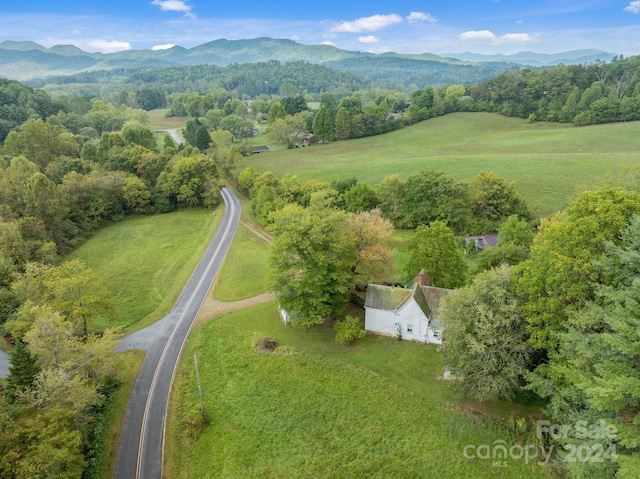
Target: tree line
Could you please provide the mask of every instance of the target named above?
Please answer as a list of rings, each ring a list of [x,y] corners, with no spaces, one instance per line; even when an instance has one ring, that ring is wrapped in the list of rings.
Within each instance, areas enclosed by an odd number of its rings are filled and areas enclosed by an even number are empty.
[[[338,208],[353,213],[376,209],[397,228],[412,229],[440,220],[458,235],[469,235],[493,232],[510,216],[515,215],[526,221],[533,222],[534,216],[517,190],[514,182],[509,182],[495,173],[481,172],[470,182],[457,182],[447,173],[429,168],[423,169],[404,180],[396,174],[386,176],[379,184],[372,186],[359,181],[354,177],[328,182],[309,180],[302,185],[297,175],[287,174],[278,180],[270,171],[260,174],[252,167],[243,169],[237,176],[237,182],[249,195],[252,200],[252,209],[263,226],[272,223],[271,215],[289,203],[297,203],[303,206],[308,206],[312,193],[324,191],[333,198],[332,204]]]
[[[640,398],[638,390],[640,338],[640,315],[638,291],[640,220],[640,190],[637,181],[625,188],[613,185],[583,192],[567,208],[541,223],[527,257],[514,266],[503,263],[476,276],[471,283],[445,298],[442,314],[445,365],[458,379],[457,384],[463,392],[479,400],[510,398],[527,390],[542,399],[546,418],[554,428],[562,428],[567,434],[552,434],[542,431],[537,437],[540,445],[556,448],[558,465],[572,478],[638,477],[640,473],[640,449],[637,441]],[[577,460],[561,462],[571,451],[581,451]]]
[[[482,84],[469,88],[468,94],[477,101],[476,108],[481,111],[495,111],[507,116],[525,118],[531,121],[548,121],[574,123],[579,126],[601,123],[638,120],[640,116],[640,55],[626,58],[616,57],[609,63],[597,62],[592,64],[566,66],[562,64],[551,68],[539,69],[518,69],[502,73]]]

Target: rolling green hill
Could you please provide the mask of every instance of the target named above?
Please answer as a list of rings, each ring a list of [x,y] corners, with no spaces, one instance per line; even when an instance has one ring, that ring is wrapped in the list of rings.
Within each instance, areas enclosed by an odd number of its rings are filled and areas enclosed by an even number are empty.
[[[608,174],[617,175],[626,166],[640,164],[640,139],[637,122],[600,125],[580,128],[565,124],[541,122],[531,123],[521,120],[488,113],[456,113],[426,121],[383,135],[291,150],[276,149],[265,155],[256,155],[247,159],[247,164],[256,168],[259,172],[271,171],[279,177],[288,172],[296,174],[303,180],[315,179],[328,181],[353,177],[372,185],[378,183],[387,175],[396,173],[405,179],[410,175],[428,167],[447,172],[457,180],[469,181],[481,171],[492,171],[517,184],[517,188],[540,216],[548,216],[564,207],[576,192],[600,181]]]

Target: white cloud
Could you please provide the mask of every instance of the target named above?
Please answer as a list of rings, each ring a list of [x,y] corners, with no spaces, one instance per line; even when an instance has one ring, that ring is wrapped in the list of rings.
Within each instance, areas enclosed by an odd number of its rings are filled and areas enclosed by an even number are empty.
[[[379,38],[376,37],[372,35],[368,36],[362,36],[358,38],[358,42],[365,44],[371,44],[379,42]]]
[[[154,51],[167,50],[174,47],[176,45],[174,44],[163,44],[159,45],[155,45],[150,49]]]
[[[528,34],[524,33],[522,34],[506,34],[501,36],[497,39],[499,43],[505,44],[514,43],[528,43],[534,41],[534,38]]]
[[[492,32],[488,30],[482,30],[480,31],[470,31],[460,34],[459,38],[463,41],[481,41],[490,42],[496,44],[505,44],[528,43],[534,41],[535,39],[532,35],[525,33],[511,33],[502,35],[498,37]]]
[[[406,18],[409,23],[414,23],[426,21],[432,23],[434,23],[438,21],[430,14],[422,12],[411,12]]]
[[[624,8],[624,11],[629,12],[635,14],[640,14],[640,1],[636,0],[637,1],[632,1],[628,6]]]
[[[378,14],[368,17],[360,18],[350,22],[344,22],[330,29],[333,32],[350,32],[350,33],[366,31],[376,31],[394,24],[401,23],[402,19],[398,14],[382,15]]]
[[[110,41],[99,39],[91,39],[83,42],[86,47],[84,48],[86,51],[106,53],[113,53],[123,51],[131,50],[131,45],[129,42],[115,41]]]
[[[489,30],[482,30],[480,31],[468,31],[460,34],[460,39],[464,41],[487,40],[493,40],[497,37]]]
[[[151,5],[159,6],[162,11],[169,11],[184,12],[185,16],[192,18],[196,18],[196,15],[191,12],[192,7],[188,5],[183,1],[179,0],[152,0]]]
[[[336,44],[334,42],[327,40],[325,40],[320,43],[322,45],[324,45],[336,47]]]

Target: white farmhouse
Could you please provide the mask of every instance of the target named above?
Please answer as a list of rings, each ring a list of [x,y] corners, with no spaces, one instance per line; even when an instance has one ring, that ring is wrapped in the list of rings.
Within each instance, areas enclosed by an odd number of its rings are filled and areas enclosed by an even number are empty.
[[[369,284],[365,302],[365,329],[376,333],[429,343],[441,344],[443,326],[437,321],[437,313],[441,299],[453,290],[434,287],[426,275],[422,273],[405,288],[373,284]]]

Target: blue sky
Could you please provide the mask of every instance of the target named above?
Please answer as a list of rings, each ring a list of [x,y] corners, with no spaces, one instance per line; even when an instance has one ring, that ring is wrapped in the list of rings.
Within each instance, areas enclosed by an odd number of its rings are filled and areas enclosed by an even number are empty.
[[[327,43],[343,49],[375,52],[422,53],[458,53],[466,51],[489,54],[498,53],[508,54],[526,50],[544,53],[553,53],[576,49],[595,48],[628,56],[640,54],[640,0],[530,1],[513,0],[423,1],[410,0],[353,2],[348,0],[311,2],[279,0],[210,1],[204,0],[114,0],[81,2],[65,0],[42,0],[28,1],[4,0],[0,8],[0,40],[31,40],[48,47],[58,44],[72,44],[88,51],[110,52],[131,49],[165,48],[173,44],[188,48],[220,38],[243,39],[264,36],[290,39],[307,44]]]

